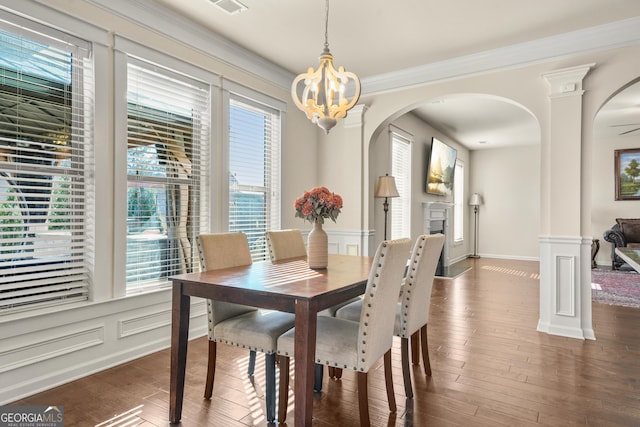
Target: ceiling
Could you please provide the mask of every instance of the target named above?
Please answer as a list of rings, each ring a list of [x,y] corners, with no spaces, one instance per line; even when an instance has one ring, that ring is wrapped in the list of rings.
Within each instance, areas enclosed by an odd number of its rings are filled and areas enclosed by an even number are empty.
[[[335,0],[330,3],[328,40],[335,64],[355,73],[362,79],[384,75],[432,63],[622,20],[640,15],[640,0],[548,0],[526,1],[502,0],[404,0],[400,1],[376,0]],[[306,71],[309,66],[316,68],[324,44],[325,4],[324,0],[220,0],[219,5],[228,6],[240,1],[247,9],[232,15],[216,4],[216,0],[152,0],[172,10],[295,74]],[[493,148],[508,145],[527,145],[539,143],[539,131],[535,119],[521,108],[505,100],[474,95],[457,95],[427,102],[414,112],[439,130],[471,149]],[[619,117],[611,111],[605,126],[611,134],[618,130],[611,124],[640,123],[640,112],[636,110],[631,117]],[[627,95],[635,106],[640,105],[639,90]]]

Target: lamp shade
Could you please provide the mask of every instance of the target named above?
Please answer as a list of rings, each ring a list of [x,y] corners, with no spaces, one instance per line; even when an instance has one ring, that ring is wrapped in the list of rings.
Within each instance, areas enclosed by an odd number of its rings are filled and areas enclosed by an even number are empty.
[[[473,193],[469,201],[469,205],[474,206],[478,206],[483,204],[483,200],[481,195],[477,193]]]
[[[387,197],[399,197],[399,194],[395,184],[395,177],[387,175],[383,176],[379,176],[376,187],[374,196],[377,198]]]

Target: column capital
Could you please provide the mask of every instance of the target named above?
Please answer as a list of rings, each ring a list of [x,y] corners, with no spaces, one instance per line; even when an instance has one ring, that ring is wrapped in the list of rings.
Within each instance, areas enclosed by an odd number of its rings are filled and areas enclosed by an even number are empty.
[[[357,104],[348,111],[347,116],[343,119],[343,125],[345,128],[362,127],[364,122],[364,115],[368,107],[366,104]]]
[[[595,67],[595,63],[556,70],[540,74],[546,80],[549,85],[549,94],[550,98],[581,95],[585,92],[582,88],[582,81],[591,68]]]

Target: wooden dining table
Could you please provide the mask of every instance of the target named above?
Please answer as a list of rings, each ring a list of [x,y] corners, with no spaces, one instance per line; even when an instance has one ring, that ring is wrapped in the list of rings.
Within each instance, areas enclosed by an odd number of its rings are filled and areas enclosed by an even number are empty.
[[[177,423],[181,421],[185,380],[191,296],[248,305],[261,308],[295,313],[295,377],[294,384],[295,410],[295,426],[312,426],[313,387],[317,316],[318,312],[364,293],[373,257],[329,254],[328,268],[315,270],[309,268],[305,258],[296,258],[275,262],[256,262],[251,265],[224,269],[178,275],[172,277],[172,321],[170,387],[170,423]]]

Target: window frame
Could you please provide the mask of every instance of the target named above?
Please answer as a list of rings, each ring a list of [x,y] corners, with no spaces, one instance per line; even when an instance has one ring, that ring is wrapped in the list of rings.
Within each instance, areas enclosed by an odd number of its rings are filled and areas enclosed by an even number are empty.
[[[390,199],[389,239],[407,238],[411,238],[411,218],[412,180],[411,180],[413,156],[412,151],[413,143],[414,139],[413,135],[395,126],[390,126],[389,130],[390,144],[391,174],[395,179],[397,189],[400,196]],[[395,152],[398,147],[403,147],[407,158],[405,162],[407,167],[401,170],[398,169],[400,160],[395,157],[403,153]],[[400,218],[401,224],[397,225]]]
[[[230,230],[230,158],[231,152],[230,111],[232,102],[241,102],[266,111],[277,112],[279,116],[279,140],[276,147],[271,147],[271,169],[269,173],[270,181],[270,187],[266,192],[270,193],[268,205],[270,210],[265,227],[267,231],[281,228],[281,207],[282,203],[281,176],[282,148],[284,141],[284,129],[286,129],[286,102],[274,98],[231,81],[223,78],[222,89],[222,127],[223,143],[219,178],[221,191],[220,197],[221,203],[220,217],[222,230]],[[252,255],[254,260],[269,260],[265,239],[263,253],[252,248]],[[277,161],[273,161],[274,157]]]
[[[129,63],[141,65],[179,79],[187,80],[208,90],[209,96],[206,118],[209,124],[209,129],[205,137],[199,141],[200,146],[202,167],[194,168],[196,175],[191,178],[197,180],[199,187],[198,211],[191,214],[192,220],[196,223],[200,233],[211,231],[211,212],[212,158],[212,143],[217,126],[215,112],[217,75],[141,45],[124,37],[115,36],[115,87],[116,103],[115,126],[115,159],[114,196],[115,200],[114,219],[114,260],[113,273],[114,277],[113,292],[116,297],[128,296],[146,292],[162,291],[168,289],[172,283],[168,280],[159,282],[154,286],[136,288],[127,284],[127,249],[127,190],[129,182],[127,168],[127,144],[117,143],[128,139],[128,107],[127,96],[128,76],[127,71]],[[194,270],[200,269],[195,237],[191,242],[192,266]]]
[[[454,207],[453,209],[454,213],[453,242],[455,245],[459,245],[463,243],[465,239],[464,225],[465,201],[465,167],[464,162],[458,158],[456,160],[454,176]]]
[[[39,197],[22,203],[20,217],[27,220],[47,218],[43,221],[23,222],[25,231],[34,236],[24,240],[32,243],[30,251],[34,254],[31,258],[21,256],[16,260],[7,261],[14,275],[3,275],[2,281],[15,291],[3,294],[6,298],[0,301],[0,316],[11,316],[18,313],[55,310],[85,303],[91,299],[94,273],[95,235],[95,207],[93,194],[95,190],[95,171],[93,130],[95,94],[93,90],[95,75],[93,44],[70,34],[14,15],[0,10],[0,29],[9,34],[7,37],[24,38],[25,43],[20,43],[20,52],[40,44],[50,47],[39,52],[40,65],[45,65],[44,59],[54,67],[63,63],[64,58],[53,50],[68,54],[68,82],[62,82],[36,72],[23,71],[24,62],[14,70],[9,66],[5,68],[7,77],[14,75],[17,101],[24,94],[22,89],[28,89],[31,81],[51,84],[47,89],[59,85],[63,95],[71,102],[67,107],[47,101],[54,110],[46,110],[50,118],[55,111],[69,109],[69,130],[61,129],[59,138],[37,133],[47,130],[39,120],[24,140],[24,130],[17,130],[13,137],[7,136],[7,142],[14,141],[16,149],[5,151],[4,163],[6,194],[14,194],[10,189],[22,186],[26,189],[43,181],[50,181],[48,196],[42,201]],[[61,186],[69,178],[69,190],[57,198],[57,203],[69,207],[70,211],[61,216],[56,215],[56,189],[59,195]],[[50,160],[50,165],[29,161],[30,158]],[[45,157],[37,154],[46,148],[49,152]],[[21,265],[28,268],[24,274],[19,273]],[[40,194],[29,190],[26,194]],[[53,223],[61,224],[51,229]],[[37,96],[35,90],[29,96]],[[56,95],[49,92],[47,98]],[[17,163],[11,159],[23,159]]]

